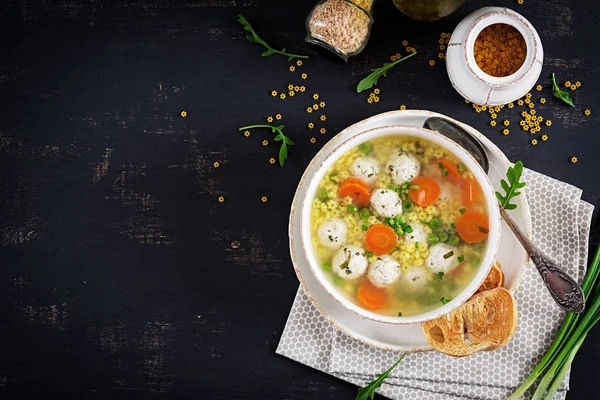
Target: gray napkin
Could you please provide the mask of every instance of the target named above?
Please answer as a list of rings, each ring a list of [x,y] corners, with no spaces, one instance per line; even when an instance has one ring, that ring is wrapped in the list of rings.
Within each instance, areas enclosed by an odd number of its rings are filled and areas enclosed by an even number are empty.
[[[517,332],[509,344],[496,351],[486,352],[463,358],[453,358],[434,351],[407,354],[405,358],[389,376],[378,392],[392,399],[433,400],[461,399],[502,400],[507,398],[531,372],[550,345],[559,328],[564,316],[548,294],[534,266],[529,265],[515,296],[519,313],[519,324]],[[362,386],[390,367],[399,357],[399,353],[376,349],[351,338],[332,327],[313,305],[300,287],[297,294],[276,352],[291,359],[358,385]],[[526,169],[523,178],[527,183],[527,195],[531,210],[534,243],[555,260],[572,276],[582,280],[586,270],[589,232],[593,206],[581,199],[582,191],[574,186]],[[565,399],[568,388],[568,373],[554,399]]]

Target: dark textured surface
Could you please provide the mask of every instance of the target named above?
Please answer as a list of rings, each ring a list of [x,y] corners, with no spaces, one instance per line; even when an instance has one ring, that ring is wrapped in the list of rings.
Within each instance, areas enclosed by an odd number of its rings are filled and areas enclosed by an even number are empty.
[[[587,2],[527,0],[522,7],[511,1],[495,2],[519,10],[537,27],[545,46],[544,84],[549,73],[556,72],[560,80],[581,80],[584,86],[575,93],[576,110],[557,104],[545,88],[548,105],[536,108],[555,124],[546,131],[551,139],[534,147],[527,143],[531,136],[518,130],[513,112],[511,133],[507,138],[488,125],[488,117],[474,113],[451,88],[441,63],[430,69],[426,61],[434,57],[439,32],[450,31],[469,11],[492,2],[470,1],[446,21],[429,24],[411,22],[383,0],[376,6],[373,36],[365,53],[344,66],[312,56],[300,70],[310,75],[302,82],[283,57],[260,58],[260,46],[246,42],[234,15],[242,12],[273,46],[303,52],[304,20],[314,1],[120,1],[83,0],[65,1],[4,0],[0,10],[0,398],[171,399],[257,399],[354,398],[355,387],[274,354],[298,284],[287,251],[287,219],[293,192],[306,164],[331,135],[359,119],[406,104],[410,108],[437,110],[482,129],[512,160],[523,159],[526,166],[583,188],[585,200],[600,206],[598,167],[600,139],[598,135],[600,50],[597,45],[600,9]],[[597,361],[600,356],[600,329],[593,330],[574,363],[569,399],[589,399],[600,390]],[[382,84],[381,103],[369,105],[353,90],[361,75],[401,49],[400,40],[407,38],[420,54],[396,68]],[[279,111],[287,132],[296,142],[284,169],[267,163],[277,152],[273,144],[262,148],[259,140],[273,136],[257,130],[247,139],[235,130],[240,125],[260,122]],[[317,119],[303,110],[311,101],[308,94],[284,101],[271,98],[268,91],[301,82],[327,102],[327,134],[311,145],[306,123]],[[598,225],[593,224],[592,247],[598,242]],[[582,109],[592,108],[592,117],[583,118]],[[567,163],[572,155],[579,157],[578,164]],[[241,247],[232,250],[230,242],[238,240]],[[188,111],[188,118],[179,118],[180,110]],[[269,203],[260,203],[261,195],[269,196]],[[216,202],[219,195],[226,196],[225,204]]]

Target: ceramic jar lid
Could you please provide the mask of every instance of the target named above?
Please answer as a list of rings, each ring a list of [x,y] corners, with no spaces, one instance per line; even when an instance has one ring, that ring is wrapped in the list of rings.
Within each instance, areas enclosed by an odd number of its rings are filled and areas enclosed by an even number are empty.
[[[446,66],[449,78],[453,86],[461,96],[476,104],[492,106],[507,104],[521,98],[535,86],[541,72],[543,63],[543,50],[541,41],[537,32],[530,22],[518,13],[510,9],[501,7],[484,7],[470,14],[457,26],[452,35],[448,45]],[[473,48],[477,37],[482,30],[493,24],[509,24],[519,31],[524,38],[527,50],[525,60],[519,69],[511,75],[504,77],[495,77],[487,74],[476,64]]]

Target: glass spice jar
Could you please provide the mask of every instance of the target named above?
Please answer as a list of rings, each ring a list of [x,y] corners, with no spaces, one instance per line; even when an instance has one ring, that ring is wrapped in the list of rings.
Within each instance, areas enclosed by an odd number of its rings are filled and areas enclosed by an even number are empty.
[[[454,12],[464,4],[464,0],[393,0],[393,1],[397,8],[410,18],[421,21],[435,21],[446,17]]]
[[[305,40],[314,50],[331,58],[347,62],[349,57],[360,53],[365,47],[368,42],[373,22],[372,10],[375,0],[320,0],[309,13],[306,22],[307,35]]]

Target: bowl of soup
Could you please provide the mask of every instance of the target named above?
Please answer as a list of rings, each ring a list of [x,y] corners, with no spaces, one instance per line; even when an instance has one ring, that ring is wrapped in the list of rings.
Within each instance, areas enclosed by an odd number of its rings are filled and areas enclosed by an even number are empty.
[[[500,215],[494,190],[486,174],[472,156],[456,143],[440,134],[423,128],[396,125],[381,127],[364,131],[347,140],[331,151],[310,181],[305,202],[301,206],[301,221],[302,247],[315,277],[331,296],[348,309],[362,317],[385,323],[404,324],[424,322],[449,312],[469,299],[485,279],[494,261],[500,238]]]

